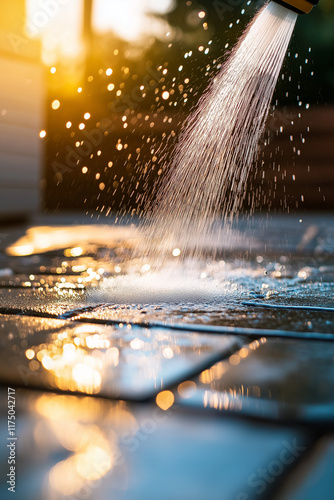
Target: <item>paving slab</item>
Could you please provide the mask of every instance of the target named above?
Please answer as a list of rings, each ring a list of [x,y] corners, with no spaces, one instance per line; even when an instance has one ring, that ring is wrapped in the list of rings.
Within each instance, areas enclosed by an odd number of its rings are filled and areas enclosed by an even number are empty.
[[[310,443],[309,438],[300,430],[227,419],[219,416],[184,411],[172,404],[165,392],[157,399],[158,404],[142,405],[80,397],[17,391],[15,395],[17,416],[15,434],[17,438],[17,470],[15,499],[34,500],[86,499],[103,500],[111,498],[118,500],[186,500],[236,500],[269,498],[275,486],[303,455]],[[1,391],[1,411],[4,416],[7,409],[7,392]],[[6,485],[3,481],[0,487],[1,498],[11,498]],[[7,452],[6,447],[1,447],[1,459],[5,463]],[[7,438],[7,429],[4,425],[1,429],[3,438]]]
[[[170,304],[111,304],[105,303],[79,315],[80,320],[97,320],[108,322],[159,323],[171,324],[175,323],[191,325],[216,326],[230,326],[244,328],[282,330],[301,332],[313,332],[332,333],[334,329],[334,312],[328,311],[281,309],[267,309],[258,305],[245,305],[240,302],[231,303],[230,299],[216,304],[187,303],[174,305]],[[101,302],[108,297],[93,294],[92,298]]]
[[[86,393],[107,397],[136,400],[146,399],[155,395],[164,388],[179,382],[197,373],[238,349],[243,343],[241,339],[233,336],[215,336],[199,333],[177,332],[166,329],[152,328],[144,328],[129,325],[109,326],[33,318],[0,316],[1,333],[0,376],[2,383],[70,392]]]
[[[220,362],[204,372],[198,377],[184,385],[179,392],[177,400],[181,404],[210,409],[220,412],[231,412],[253,417],[277,420],[305,422],[320,425],[334,425],[334,343],[328,342],[293,340],[277,340],[262,338],[244,347],[225,361]]]
[[[99,306],[98,302],[86,300],[85,295],[85,290],[79,289],[74,289],[70,287],[59,287],[57,286],[51,289],[45,288],[40,288],[34,289],[29,287],[25,289],[17,288],[0,288],[0,314],[11,314],[44,316],[57,317],[83,308]]]
[[[320,439],[301,463],[297,466],[280,491],[280,493],[274,496],[273,500],[315,500],[313,499],[329,500],[333,499],[334,456],[334,434],[324,436]]]

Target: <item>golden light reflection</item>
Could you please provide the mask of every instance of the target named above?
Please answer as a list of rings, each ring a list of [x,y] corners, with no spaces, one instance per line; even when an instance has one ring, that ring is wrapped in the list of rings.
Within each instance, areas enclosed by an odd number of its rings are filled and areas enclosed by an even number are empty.
[[[49,487],[53,492],[66,496],[75,495],[85,487],[88,481],[92,487],[95,482],[106,476],[113,467],[117,464],[117,460],[121,455],[117,442],[117,436],[121,436],[125,432],[129,432],[133,435],[139,428],[135,418],[127,409],[125,404],[121,402],[113,403],[87,398],[49,394],[44,394],[34,400],[34,409],[45,419],[44,423],[40,422],[33,433],[37,443],[43,446],[44,442],[43,436],[48,435],[50,440],[50,435],[59,442],[62,447],[72,453],[69,457],[53,466],[49,473]]]
[[[213,408],[217,410],[242,410],[242,400],[235,395],[234,394],[233,399],[230,394],[222,392],[220,393],[206,390],[204,394],[203,399],[204,407]]]
[[[258,349],[262,343],[263,344],[268,340],[263,337],[258,340],[255,340],[246,346],[242,348],[236,353],[230,356],[228,361],[222,361],[217,363],[210,368],[202,372],[199,378],[201,383],[208,385],[215,381],[220,380],[224,374],[226,372],[233,366],[238,366],[244,359],[248,357],[249,353]]]
[[[241,348],[238,352],[230,356],[228,360],[217,363],[209,369],[202,372],[199,379],[202,384],[209,386],[203,393],[203,404],[205,408],[208,407],[220,410],[242,410],[243,397],[253,397],[257,398],[261,397],[261,389],[257,386],[245,386],[241,384],[236,387],[231,387],[219,390],[220,386],[219,382],[224,380],[224,374],[234,367],[242,363],[252,352],[257,350],[262,345],[267,342],[267,338],[263,337],[258,340],[255,340]]]
[[[193,381],[186,381],[178,385],[178,392],[181,397],[185,399],[191,398],[197,390],[197,386],[195,382]]]
[[[67,257],[77,257],[82,255],[83,253],[83,248],[78,246],[79,247],[76,247],[64,250],[64,255]]]
[[[230,364],[236,366],[240,364],[240,356],[237,354],[232,354],[234,355],[230,356],[229,360]]]
[[[34,358],[35,354],[35,352],[31,349],[27,349],[25,353],[25,354],[27,358],[28,359],[30,360]]]
[[[53,341],[47,344],[42,344],[26,351],[26,357],[30,360],[29,367],[34,370],[39,369],[40,365],[46,370],[49,382],[60,389],[64,390],[84,392],[90,394],[95,394],[99,392],[101,388],[103,372],[106,366],[118,366],[119,360],[119,351],[116,347],[112,347],[107,335],[99,330],[93,325],[81,325],[76,328],[53,335]],[[133,339],[136,341],[135,348],[141,348],[142,339]],[[36,367],[31,364],[36,363]],[[36,360],[32,359],[36,356]]]
[[[99,225],[80,225],[75,227],[57,226],[36,226],[28,229],[25,235],[21,237],[14,243],[7,247],[6,253],[14,256],[25,256],[52,250],[67,248],[70,257],[80,256],[83,252],[83,248],[77,244],[81,245],[93,243],[97,245],[108,246],[111,241],[127,240],[129,246],[136,244],[138,240],[135,239],[135,233],[133,228],[129,227],[104,227],[102,232]]]
[[[172,392],[168,390],[159,393],[156,397],[156,403],[161,409],[165,411],[169,409],[174,403],[174,396]]]

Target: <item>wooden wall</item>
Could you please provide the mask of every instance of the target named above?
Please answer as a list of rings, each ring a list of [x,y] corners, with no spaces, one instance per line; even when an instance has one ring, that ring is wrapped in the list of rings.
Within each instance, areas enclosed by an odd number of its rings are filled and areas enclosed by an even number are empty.
[[[44,118],[45,95],[44,70],[38,58],[39,53],[37,43],[28,39],[24,32],[24,1],[14,0],[4,7],[9,12],[2,13],[0,24],[0,219],[3,220],[9,217],[26,215],[39,209],[40,203],[40,181],[43,158],[43,142],[39,136],[39,131],[45,127]],[[9,15],[15,11],[15,16]]]

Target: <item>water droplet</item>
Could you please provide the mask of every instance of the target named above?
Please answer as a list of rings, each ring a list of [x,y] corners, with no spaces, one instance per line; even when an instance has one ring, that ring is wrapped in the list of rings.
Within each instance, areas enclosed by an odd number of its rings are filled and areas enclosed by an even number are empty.
[[[60,101],[57,99],[53,101],[51,105],[52,109],[56,110],[59,109],[60,105]]]

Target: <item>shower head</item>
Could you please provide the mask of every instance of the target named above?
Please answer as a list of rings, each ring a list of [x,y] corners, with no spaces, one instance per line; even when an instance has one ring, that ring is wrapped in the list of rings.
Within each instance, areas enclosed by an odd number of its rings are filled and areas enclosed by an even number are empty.
[[[320,0],[275,0],[275,2],[280,4],[299,14],[303,14],[308,13],[312,10],[313,6],[317,5],[319,1]]]

